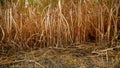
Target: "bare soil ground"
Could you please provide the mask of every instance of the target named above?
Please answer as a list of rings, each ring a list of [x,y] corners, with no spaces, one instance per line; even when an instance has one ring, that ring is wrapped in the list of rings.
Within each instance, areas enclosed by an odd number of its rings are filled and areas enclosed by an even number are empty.
[[[119,45],[114,47],[107,48],[104,46],[102,46],[94,44],[78,44],[80,45],[71,46],[64,48],[44,48],[36,50],[29,51],[27,52],[23,51],[15,52],[13,51],[10,55],[2,56],[1,54],[0,59],[0,68],[120,68],[120,47]]]

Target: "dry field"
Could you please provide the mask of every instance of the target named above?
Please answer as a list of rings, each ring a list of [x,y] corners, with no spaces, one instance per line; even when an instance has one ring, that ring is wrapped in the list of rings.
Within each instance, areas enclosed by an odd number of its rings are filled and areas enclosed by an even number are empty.
[[[120,68],[120,0],[0,0],[0,68]]]

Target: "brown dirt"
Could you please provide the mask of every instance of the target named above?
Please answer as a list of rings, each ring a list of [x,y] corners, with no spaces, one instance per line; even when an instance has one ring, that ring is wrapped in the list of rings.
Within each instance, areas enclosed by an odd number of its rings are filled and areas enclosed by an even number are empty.
[[[79,44],[79,45],[67,47],[65,48],[42,48],[44,49],[33,50],[29,52],[21,52],[23,51],[16,52],[10,56],[1,56],[0,59],[0,68],[118,68],[120,67],[119,62],[120,64],[120,51],[119,53],[120,49],[120,46],[113,47],[111,48],[107,48],[100,46],[99,46],[95,44]]]

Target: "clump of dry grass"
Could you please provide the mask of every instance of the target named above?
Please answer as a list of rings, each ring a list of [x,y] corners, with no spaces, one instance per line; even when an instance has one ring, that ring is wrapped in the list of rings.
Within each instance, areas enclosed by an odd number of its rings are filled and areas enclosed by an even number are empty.
[[[65,47],[74,43],[78,43],[93,42],[100,42],[107,41],[107,42],[111,41],[113,42],[117,40],[119,36],[118,33],[120,29],[120,23],[119,25],[120,19],[120,12],[119,14],[120,8],[120,1],[118,0],[115,1],[111,0],[101,1],[97,1],[83,0],[85,1],[79,0],[74,0],[76,1],[70,0],[71,1],[65,0],[40,0],[42,1],[36,0],[33,1],[29,0],[19,0],[13,1],[15,0],[11,0],[8,2],[9,1],[5,1],[2,10],[2,22],[0,22],[0,33],[1,48],[5,46],[12,46],[15,48],[17,47],[21,49],[25,48],[35,48],[35,49],[39,47]],[[9,43],[12,43],[12,45],[9,45]]]

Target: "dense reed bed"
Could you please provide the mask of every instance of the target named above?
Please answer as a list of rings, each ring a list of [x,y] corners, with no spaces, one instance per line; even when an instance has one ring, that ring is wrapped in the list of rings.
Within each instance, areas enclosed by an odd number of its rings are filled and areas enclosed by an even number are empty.
[[[0,49],[4,49],[2,51],[7,48],[8,49],[19,49],[34,48],[32,49],[47,47],[64,47],[69,46],[75,43],[96,42],[94,43],[112,42],[112,43],[117,41],[120,40],[120,1],[118,0],[1,0],[0,15]]]

